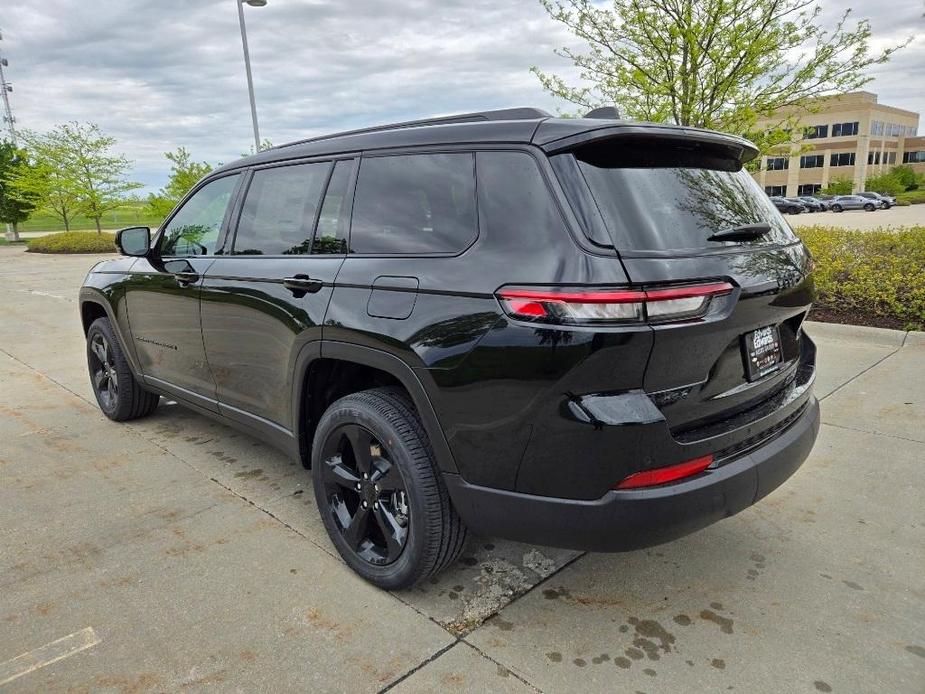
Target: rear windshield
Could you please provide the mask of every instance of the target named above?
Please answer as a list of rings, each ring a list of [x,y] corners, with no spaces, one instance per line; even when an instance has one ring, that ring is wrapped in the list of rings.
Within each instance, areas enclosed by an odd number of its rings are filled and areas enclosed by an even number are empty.
[[[658,251],[715,248],[731,246],[791,243],[796,240],[792,230],[765,193],[736,160],[724,155],[724,151],[703,146],[654,140],[633,144],[616,142],[592,144],[579,151],[553,157],[575,157],[571,162],[553,162],[560,178],[569,171],[585,178],[597,210],[575,210],[586,226],[590,217],[602,221],[618,250]],[[745,241],[709,241],[708,237],[719,231],[760,222],[768,222],[772,231],[756,239]],[[567,192],[575,185],[563,185],[574,206],[581,207],[583,202]]]

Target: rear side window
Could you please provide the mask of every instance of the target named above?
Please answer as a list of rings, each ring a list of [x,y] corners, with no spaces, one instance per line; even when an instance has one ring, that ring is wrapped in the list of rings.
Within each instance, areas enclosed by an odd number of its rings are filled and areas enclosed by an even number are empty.
[[[350,178],[353,168],[353,160],[340,160],[336,164],[326,191],[319,218],[312,250],[313,254],[345,254],[347,250],[347,234],[348,206],[347,195]]]
[[[617,249],[651,251],[698,249],[746,244],[790,243],[797,240],[789,226],[760,187],[737,161],[723,156],[722,151],[690,144],[653,141],[634,144],[618,141],[597,144],[584,150],[557,156],[574,157]],[[770,223],[771,231],[755,240],[745,241],[707,241],[709,236],[719,231],[760,222]],[[558,176],[566,167],[556,166]],[[578,206],[582,201],[573,199],[572,204]]]
[[[477,236],[477,221],[475,195],[474,155],[470,153],[445,153],[370,157],[362,160],[357,180],[350,235],[350,253],[403,254],[454,253],[464,250]]]
[[[233,253],[239,255],[297,255],[310,253],[314,223],[323,188],[331,167],[331,162],[323,162],[278,167],[256,171],[249,186],[238,224]]]

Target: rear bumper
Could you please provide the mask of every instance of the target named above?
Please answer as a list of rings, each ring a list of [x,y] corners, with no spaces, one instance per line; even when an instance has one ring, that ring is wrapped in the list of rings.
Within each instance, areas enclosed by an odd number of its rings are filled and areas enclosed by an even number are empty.
[[[477,533],[544,545],[596,551],[627,551],[663,543],[688,534],[741,511],[777,488],[797,470],[811,451],[820,426],[818,401],[811,396],[800,416],[780,434],[747,454],[690,479],[651,489],[611,491],[596,500],[578,500],[532,495],[469,484],[458,475],[448,474],[444,476],[455,507],[468,527]]]

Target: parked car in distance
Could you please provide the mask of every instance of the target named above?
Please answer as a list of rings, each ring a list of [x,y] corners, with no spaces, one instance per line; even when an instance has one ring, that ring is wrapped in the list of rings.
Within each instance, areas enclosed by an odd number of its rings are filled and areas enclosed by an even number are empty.
[[[334,546],[349,566],[365,579],[388,590],[409,587],[454,562],[469,533],[592,551],[632,550],[672,540],[735,514],[769,494],[796,471],[812,449],[819,427],[819,407],[813,392],[816,348],[803,328],[814,294],[811,259],[802,243],[744,167],[759,151],[743,138],[705,130],[599,118],[560,119],[527,107],[403,123],[291,143],[218,167],[196,185],[153,235],[148,227],[124,228],[116,237],[122,256],[95,265],[78,295],[91,385],[103,414],[120,422],[152,413],[161,395],[274,444],[311,469],[316,509]]]
[[[789,214],[799,214],[802,212],[806,211],[806,206],[796,200],[779,196],[772,196],[769,198],[778,211]]]
[[[808,211],[813,212],[819,212],[827,210],[828,206],[824,201],[818,200],[810,196],[800,196],[791,199],[805,206]]]
[[[837,196],[832,200],[831,207],[832,211],[837,212],[854,209],[863,209],[867,211],[874,211],[880,207],[879,203],[867,197],[856,195],[845,195],[841,196]]]
[[[884,195],[874,192],[861,192],[856,195],[878,202],[882,209],[889,209],[897,203],[895,197]]]

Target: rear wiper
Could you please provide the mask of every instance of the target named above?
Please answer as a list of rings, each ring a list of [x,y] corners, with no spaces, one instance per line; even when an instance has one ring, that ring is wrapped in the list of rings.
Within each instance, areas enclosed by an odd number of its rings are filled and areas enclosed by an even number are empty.
[[[733,227],[719,231],[709,236],[707,240],[714,241],[742,241],[755,239],[771,231],[771,225],[765,222],[747,224]]]

